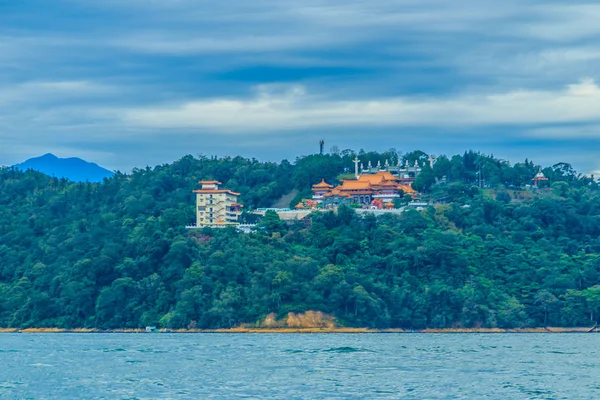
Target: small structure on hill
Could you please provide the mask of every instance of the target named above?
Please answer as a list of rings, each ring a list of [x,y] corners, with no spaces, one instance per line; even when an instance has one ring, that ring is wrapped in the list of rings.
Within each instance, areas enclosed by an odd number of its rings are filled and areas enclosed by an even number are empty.
[[[237,199],[240,194],[226,189],[219,189],[220,182],[211,180],[200,181],[201,189],[193,191],[196,193],[196,228],[238,226],[238,221],[243,205],[239,204]]]
[[[316,207],[319,203],[315,200],[309,199],[302,199],[302,201],[295,206],[296,211],[297,210],[312,209]]]
[[[541,169],[541,167],[536,175],[532,180],[534,183],[534,187],[539,187],[540,183],[541,182],[548,181],[548,178],[546,178]]]
[[[327,194],[327,193],[331,192],[334,187],[334,186],[327,183],[322,179],[323,180],[319,183],[312,186],[313,195],[313,199],[322,199],[323,195]]]

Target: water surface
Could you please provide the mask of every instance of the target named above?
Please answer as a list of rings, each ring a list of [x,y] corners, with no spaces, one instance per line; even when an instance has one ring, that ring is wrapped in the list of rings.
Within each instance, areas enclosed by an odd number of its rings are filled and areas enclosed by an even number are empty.
[[[0,399],[224,399],[228,398],[259,399],[269,398],[292,399],[402,398],[407,399],[600,399],[600,335],[594,334],[0,334]]]

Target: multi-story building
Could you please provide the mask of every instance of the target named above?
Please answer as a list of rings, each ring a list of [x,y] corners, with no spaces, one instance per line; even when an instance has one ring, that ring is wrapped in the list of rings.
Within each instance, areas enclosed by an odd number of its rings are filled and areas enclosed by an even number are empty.
[[[216,181],[200,181],[201,186],[201,190],[195,190],[196,196],[196,227],[200,228],[207,227],[218,227],[235,226],[239,225],[238,220],[243,206],[237,202],[237,197],[241,194],[224,189],[219,189],[220,182]]]

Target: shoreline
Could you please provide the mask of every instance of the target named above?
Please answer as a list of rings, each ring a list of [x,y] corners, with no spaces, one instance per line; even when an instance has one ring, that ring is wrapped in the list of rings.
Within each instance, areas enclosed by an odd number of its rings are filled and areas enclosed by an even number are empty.
[[[28,328],[24,329],[12,328],[0,328],[0,333],[108,333],[185,333],[189,334],[198,333],[264,333],[274,334],[321,333],[430,333],[438,334],[449,333],[600,333],[600,329],[596,327],[575,327],[571,328],[555,327],[523,328],[506,329],[496,328],[453,328],[435,329],[431,328],[415,330],[407,330],[398,328],[392,329],[350,328],[345,327],[333,328],[260,328],[238,327],[237,328],[221,329],[164,329],[153,332],[148,332],[144,329],[114,329],[106,330],[82,328],[69,329],[55,328]]]

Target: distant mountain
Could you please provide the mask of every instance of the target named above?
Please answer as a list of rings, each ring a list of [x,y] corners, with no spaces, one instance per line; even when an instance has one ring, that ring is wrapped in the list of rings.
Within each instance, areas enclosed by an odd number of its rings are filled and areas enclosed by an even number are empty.
[[[114,173],[97,165],[97,164],[88,162],[79,158],[59,158],[52,154],[46,154],[40,157],[30,159],[20,164],[15,165],[13,167],[24,171],[30,169],[34,170],[59,178],[66,178],[72,181],[79,181],[100,182],[105,178],[113,177]]]

